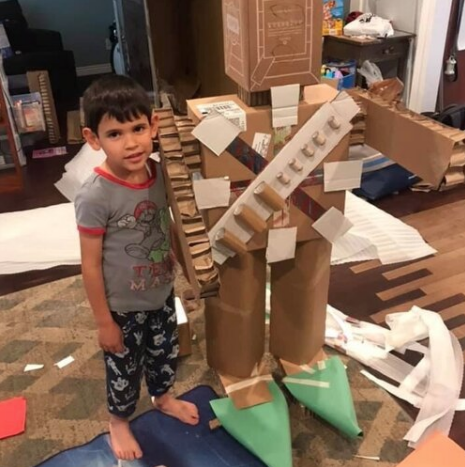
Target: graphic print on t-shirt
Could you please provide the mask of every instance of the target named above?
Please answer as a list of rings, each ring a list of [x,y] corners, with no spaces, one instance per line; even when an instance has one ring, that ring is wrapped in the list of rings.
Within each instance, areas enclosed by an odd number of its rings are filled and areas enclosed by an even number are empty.
[[[158,209],[154,202],[146,200],[137,204],[133,214],[127,214],[120,218],[117,223],[119,228],[135,230],[140,232],[139,241],[125,245],[124,249],[127,255],[138,259],[150,261],[151,265],[147,267],[146,263],[139,266],[133,266],[136,281],[132,281],[131,289],[136,290],[144,290],[155,287],[161,283],[167,282],[168,283],[172,280],[173,270],[173,265],[170,256],[169,215],[168,207]]]

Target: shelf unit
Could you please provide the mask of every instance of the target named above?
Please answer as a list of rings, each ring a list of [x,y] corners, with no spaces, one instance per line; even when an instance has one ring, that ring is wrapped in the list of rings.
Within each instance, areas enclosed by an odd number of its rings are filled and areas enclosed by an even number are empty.
[[[8,141],[10,152],[13,162],[11,163],[0,165],[0,193],[21,190],[23,187],[23,174],[16,143],[15,137],[13,115],[8,106],[9,104],[7,101],[3,87],[3,80],[0,79],[0,132],[5,132],[7,138],[0,136],[0,140],[5,139]]]

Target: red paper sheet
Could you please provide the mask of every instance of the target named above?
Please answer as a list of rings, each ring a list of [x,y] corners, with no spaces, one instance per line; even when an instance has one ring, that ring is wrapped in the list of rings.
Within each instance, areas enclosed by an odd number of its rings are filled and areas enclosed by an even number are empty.
[[[25,431],[26,417],[26,399],[23,397],[18,397],[0,402],[0,439],[2,439],[20,434]]]
[[[436,433],[430,437],[423,443],[409,456],[397,467],[465,467],[465,451],[448,437],[440,433]]]

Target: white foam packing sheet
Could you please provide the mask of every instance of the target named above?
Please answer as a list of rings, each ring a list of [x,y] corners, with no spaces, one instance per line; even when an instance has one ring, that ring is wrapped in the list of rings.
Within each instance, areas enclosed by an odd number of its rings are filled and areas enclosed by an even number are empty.
[[[79,238],[76,224],[74,206],[72,202],[44,208],[1,214],[0,219],[0,274],[9,274],[18,273],[30,270],[42,270],[61,265],[75,265],[80,264],[80,257]]]
[[[417,419],[405,437],[411,447],[416,447],[434,431],[439,431],[448,436],[455,412],[464,409],[465,401],[459,399],[463,378],[463,354],[458,340],[447,328],[439,314],[415,307],[409,312],[389,314],[386,318],[389,329],[369,323],[354,320],[328,305],[326,324],[326,344],[341,351],[393,381],[398,382],[398,386],[376,377],[365,370],[361,373],[387,391],[420,409]],[[392,349],[402,353],[407,349],[421,353],[423,357],[415,367],[392,354]],[[429,348],[417,342],[429,338]]]
[[[347,262],[374,259],[379,259],[382,264],[391,264],[414,260],[434,254],[438,252],[427,244],[417,230],[349,192],[346,192],[346,203],[345,216],[354,225],[349,233],[339,239],[333,249],[332,264],[341,264]]]

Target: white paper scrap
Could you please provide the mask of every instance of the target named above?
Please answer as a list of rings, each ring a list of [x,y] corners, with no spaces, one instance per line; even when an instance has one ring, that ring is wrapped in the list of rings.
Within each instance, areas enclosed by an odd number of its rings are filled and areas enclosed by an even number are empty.
[[[375,461],[377,462],[381,460],[379,456],[368,456],[358,455],[354,455],[354,459],[355,458],[366,460],[370,460]]]
[[[253,142],[252,147],[255,151],[263,157],[266,158],[269,148],[271,140],[271,134],[261,133],[256,132],[258,133],[255,133]]]
[[[293,259],[295,256],[297,236],[297,227],[290,227],[292,228],[270,229],[268,237],[268,244],[266,253],[267,263],[273,263]]]
[[[204,144],[218,156],[225,151],[234,139],[238,136],[241,131],[239,127],[238,127],[216,111],[212,111],[209,116],[202,120],[193,131],[192,135]]]
[[[220,207],[228,207],[230,199],[230,180],[226,180],[223,178],[213,178],[209,179],[194,180],[193,184],[193,188],[197,205],[200,210],[205,209],[210,209]]]
[[[179,325],[186,324],[188,321],[187,315],[181,300],[179,297],[175,297],[175,306],[176,310],[177,324]]]
[[[42,364],[27,364],[24,369],[24,372],[26,372],[38,370],[44,368],[44,365]]]
[[[355,189],[360,187],[363,167],[363,162],[361,159],[356,161],[340,162],[324,163],[324,188],[325,192],[339,191]]]
[[[333,243],[348,232],[354,225],[336,208],[332,207],[319,219],[313,224],[313,228],[331,243]]]
[[[74,362],[76,360],[71,356],[69,356],[60,361],[55,364],[59,369],[61,369]]]
[[[300,84],[292,84],[294,85],[279,86],[271,88],[273,122],[273,128],[285,127],[295,125],[298,123],[298,107],[300,91]]]

